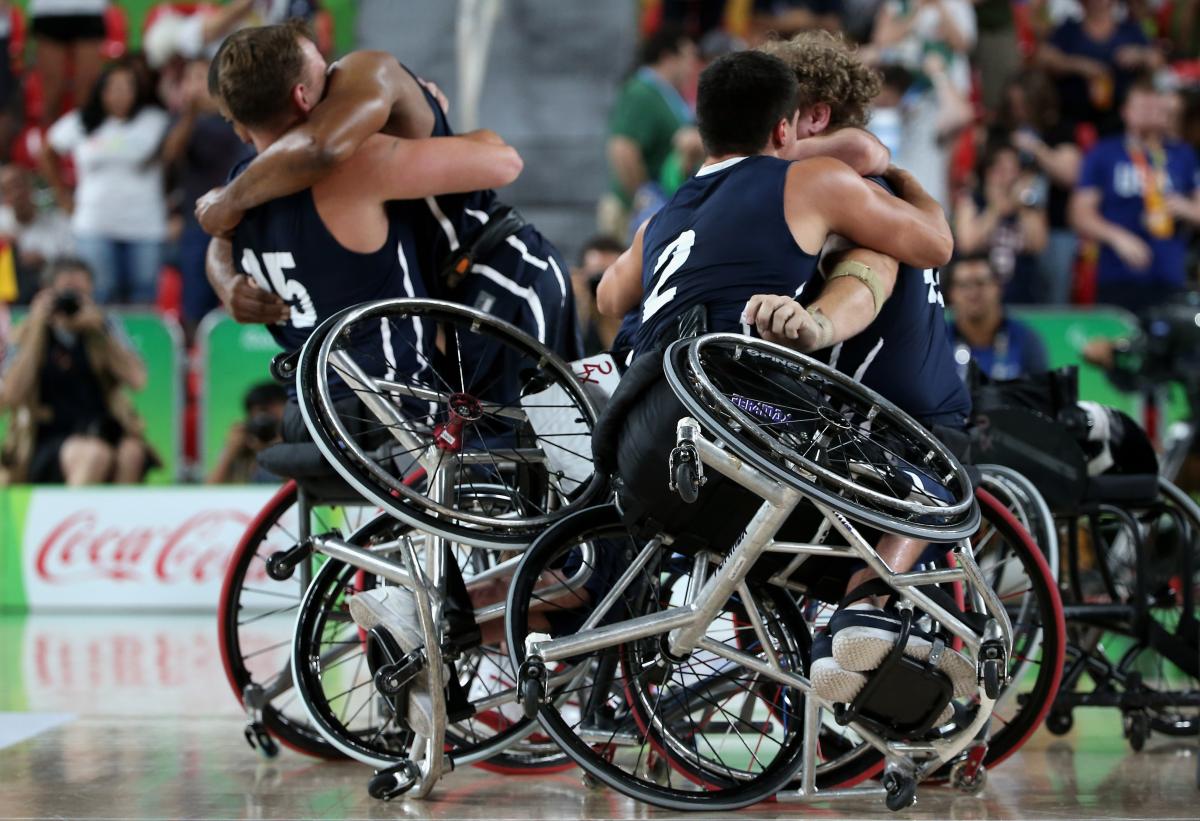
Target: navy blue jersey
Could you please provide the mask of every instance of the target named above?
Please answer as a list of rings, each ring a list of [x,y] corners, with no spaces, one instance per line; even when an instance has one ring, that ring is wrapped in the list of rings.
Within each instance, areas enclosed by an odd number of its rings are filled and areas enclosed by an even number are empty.
[[[706,305],[711,332],[749,331],[740,320],[747,301],[756,294],[796,295],[813,274],[817,258],[798,247],[784,214],[784,191],[790,163],[770,156],[756,156],[729,160],[706,167],[680,187],[669,203],[649,222],[643,237],[643,295],[640,311],[641,324],[633,338],[635,357],[653,348],[671,331],[684,313],[699,305]]]
[[[368,301],[390,298],[427,296],[415,258],[413,236],[406,221],[393,212],[397,210],[389,204],[389,234],[380,250],[361,254],[345,248],[333,237],[318,214],[311,189],[269,202],[248,211],[234,233],[234,265],[264,289],[280,295],[291,307],[289,320],[267,327],[276,341],[286,352],[300,349],[318,323],[344,308]],[[420,371],[426,363],[420,352],[432,350],[432,329],[394,323],[380,323],[367,327],[351,341],[350,352],[369,375],[383,376]],[[232,173],[240,173],[247,163],[241,163]]]
[[[583,356],[582,338],[576,318],[574,300],[569,280],[569,269],[556,248],[531,225],[525,225],[486,258],[479,259],[456,289],[450,290],[439,276],[447,259],[486,224],[498,199],[492,190],[482,190],[466,193],[432,196],[408,204],[405,213],[417,239],[417,261],[426,278],[426,288],[436,297],[477,308],[516,325],[570,361]],[[443,111],[429,91],[422,89],[435,120],[431,136],[439,137],[455,135]]]
[[[969,394],[956,372],[953,345],[948,335],[938,270],[900,265],[894,290],[875,320],[860,334],[815,355],[877,392],[926,425],[964,426],[971,409]],[[813,287],[806,296],[811,302],[820,292]],[[886,188],[882,180],[871,178]]]

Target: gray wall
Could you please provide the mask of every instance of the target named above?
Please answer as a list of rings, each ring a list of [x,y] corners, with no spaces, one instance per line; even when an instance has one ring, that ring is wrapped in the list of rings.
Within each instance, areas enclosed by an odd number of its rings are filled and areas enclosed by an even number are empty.
[[[519,150],[526,164],[521,178],[500,196],[517,207],[573,261],[582,242],[594,233],[594,205],[607,184],[604,144],[607,115],[619,85],[633,64],[636,35],[636,0],[505,0],[492,41],[480,111],[480,125],[495,130]],[[437,82],[451,99],[451,118],[454,122],[456,0],[362,0],[359,18],[359,47],[390,51],[414,71]]]

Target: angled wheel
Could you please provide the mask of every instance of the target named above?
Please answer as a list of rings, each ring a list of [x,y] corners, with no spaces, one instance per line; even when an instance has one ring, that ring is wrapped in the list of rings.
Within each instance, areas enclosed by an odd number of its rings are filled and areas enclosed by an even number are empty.
[[[322,737],[296,699],[287,658],[295,619],[304,591],[304,583],[320,560],[309,560],[303,570],[284,582],[274,581],[266,571],[267,560],[275,553],[292,547],[302,538],[301,511],[295,482],[286,482],[255,518],[237,546],[226,572],[218,608],[218,644],[227,678],[239,702],[261,698],[262,724],[277,740],[295,750],[320,757],[339,758],[343,756]],[[374,516],[369,507],[333,505],[314,507],[309,513],[308,530],[314,534],[339,529],[349,533]]]
[[[665,649],[665,633],[587,652],[550,672],[550,690],[538,714],[542,727],[591,777],[638,800],[673,809],[733,810],[768,798],[785,785],[799,764],[803,738],[800,690],[770,680],[711,649],[699,649],[686,659],[672,658]],[[672,555],[668,547],[630,537],[615,507],[610,505],[579,512],[558,523],[535,541],[523,558],[508,595],[508,649],[517,667],[526,661],[526,639],[535,633],[563,636],[595,624],[609,627],[678,602],[699,580],[692,577],[699,565],[690,558]],[[743,594],[727,602],[706,636],[722,646],[762,659],[774,656],[785,669],[802,671],[807,632],[793,604],[774,591],[749,589],[769,650],[764,650],[749,624]],[[589,576],[586,584],[573,587],[564,583],[582,572]],[[656,758],[666,759],[669,767],[658,766]]]
[[[331,317],[305,346],[298,369],[301,410],[318,446],[347,482],[399,520],[442,537],[498,549],[523,546],[558,518],[594,503],[604,491],[605,480],[596,474],[591,463],[590,436],[597,412],[569,366],[539,342],[510,324],[473,309],[434,300],[399,299],[363,304]],[[474,486],[502,487],[505,497],[501,506],[480,506],[471,494]],[[378,354],[360,341],[375,336],[387,340]],[[338,396],[356,396],[360,407],[349,411]]]
[[[836,370],[779,345],[734,334],[713,334],[673,343],[663,360],[668,382],[688,412],[735,453],[781,481],[863,523],[887,532],[935,541],[953,541],[971,535],[978,525],[979,514],[967,473],[945,446],[899,408]]]

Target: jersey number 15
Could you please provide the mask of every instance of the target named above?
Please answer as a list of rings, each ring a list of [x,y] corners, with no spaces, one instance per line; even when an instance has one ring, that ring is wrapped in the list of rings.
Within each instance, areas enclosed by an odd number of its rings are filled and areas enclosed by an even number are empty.
[[[290,324],[297,328],[308,328],[316,325],[317,315],[312,300],[306,288],[299,281],[287,278],[284,271],[296,268],[294,258],[290,252],[263,252],[261,265],[253,252],[248,248],[244,250],[241,262],[243,270],[250,275],[259,286],[265,290],[273,291],[290,304]]]

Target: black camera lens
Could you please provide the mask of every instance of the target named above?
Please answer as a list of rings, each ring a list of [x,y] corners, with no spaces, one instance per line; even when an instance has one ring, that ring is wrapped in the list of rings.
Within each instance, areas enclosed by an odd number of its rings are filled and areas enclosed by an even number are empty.
[[[258,413],[253,415],[248,419],[245,429],[248,435],[257,441],[265,444],[274,440],[279,434],[279,420],[273,415],[266,413]]]
[[[70,290],[64,290],[56,296],[53,306],[53,312],[68,317],[72,317],[78,313],[81,307],[81,300],[80,296],[76,291]]]

